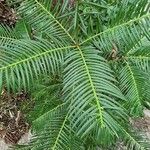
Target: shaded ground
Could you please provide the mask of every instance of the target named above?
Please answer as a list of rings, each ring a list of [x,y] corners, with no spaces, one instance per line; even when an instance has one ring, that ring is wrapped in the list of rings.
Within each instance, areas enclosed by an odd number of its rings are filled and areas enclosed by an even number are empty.
[[[131,123],[135,129],[136,130],[140,132],[143,132],[144,136],[147,136],[150,140],[150,110],[146,110],[144,111],[145,117],[141,118],[132,119],[131,122]],[[20,138],[17,143],[20,144],[27,144],[30,140],[32,136],[31,132],[28,129],[29,126],[27,126],[26,131],[22,133],[22,131],[21,134],[22,134],[21,137],[18,138]],[[2,139],[1,137],[0,142],[0,150],[7,150],[8,148],[9,145],[10,147],[10,143],[7,143],[6,145],[4,138]],[[116,145],[116,150],[129,150],[124,146],[123,142],[117,142]],[[25,124],[27,123],[25,122],[24,122]]]
[[[26,105],[26,103],[29,103],[28,95],[27,94],[22,92],[15,95],[11,94],[9,96],[5,90],[4,92],[3,90],[2,95],[0,98],[0,138],[7,144],[14,144],[18,143],[18,142],[24,134],[28,132],[29,128],[29,125],[26,120],[24,114],[23,110]]]
[[[15,10],[7,5],[6,2],[6,0],[0,0],[0,23],[7,24],[9,26],[11,26],[15,24],[17,19],[17,16]]]
[[[14,94],[9,94],[9,96],[5,90],[4,89],[0,97],[0,150],[7,150],[9,145],[18,144],[27,144],[30,140],[32,135],[29,129],[31,127],[30,126],[27,121],[28,116],[25,116],[33,109],[34,105],[34,101],[32,101],[27,93],[22,91],[22,92]],[[150,110],[144,110],[144,116],[143,118],[139,118],[133,119],[133,118],[130,120],[131,124],[137,132],[141,132],[150,139]],[[117,141],[115,150],[129,150],[125,147],[123,142],[118,142]]]
[[[150,140],[150,110],[146,109],[144,111],[144,117],[140,118],[136,118],[132,119],[134,118],[130,119],[130,121],[131,125],[132,125],[136,132],[141,133],[141,135],[145,137]],[[128,150],[124,145],[124,143],[122,142],[117,142],[116,146],[116,150]]]

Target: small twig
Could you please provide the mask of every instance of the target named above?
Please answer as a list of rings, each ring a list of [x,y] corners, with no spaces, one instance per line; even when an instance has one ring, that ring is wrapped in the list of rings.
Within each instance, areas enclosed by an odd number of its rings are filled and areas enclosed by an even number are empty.
[[[22,111],[18,111],[17,114],[17,116],[15,120],[16,122],[17,127],[20,120],[21,112]]]
[[[12,12],[3,4],[0,0],[0,3],[4,9],[8,11],[8,12]]]
[[[116,59],[117,57],[118,49],[115,43],[113,41],[112,45],[112,49],[111,53],[110,53],[108,58]]]
[[[10,118],[11,118],[15,117],[13,116],[10,110],[9,111]]]
[[[4,129],[0,129],[0,138],[4,139],[2,138],[4,138],[6,134],[6,130]]]

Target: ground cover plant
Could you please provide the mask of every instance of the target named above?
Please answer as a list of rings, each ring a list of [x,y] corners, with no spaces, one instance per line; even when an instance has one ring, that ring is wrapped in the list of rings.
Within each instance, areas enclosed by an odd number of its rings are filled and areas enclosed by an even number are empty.
[[[134,150],[149,149],[149,140],[135,132],[130,125],[129,118],[142,117],[145,106],[149,109],[150,93],[150,26],[149,0],[104,0],[100,1],[96,0],[68,0],[64,1],[60,0],[17,0],[19,1],[7,0],[8,6],[15,9],[18,16],[15,25],[1,25],[0,36],[0,86],[2,92],[5,88],[8,94],[22,91],[30,93],[35,99],[35,106],[29,116],[31,122],[32,130],[35,135],[29,144],[25,146],[18,146],[14,149],[23,149],[44,150],[48,149],[57,150],[82,150],[113,149],[113,147],[118,140],[123,141],[128,150]]]

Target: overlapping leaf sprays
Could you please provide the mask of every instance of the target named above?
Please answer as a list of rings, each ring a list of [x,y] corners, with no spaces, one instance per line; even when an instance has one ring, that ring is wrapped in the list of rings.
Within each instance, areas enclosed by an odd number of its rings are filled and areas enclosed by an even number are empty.
[[[16,37],[10,34],[1,35],[1,57],[0,55],[1,65],[0,70],[1,74],[0,78],[1,88],[4,84],[9,91],[13,91],[24,88],[26,90],[30,89],[30,80],[32,82],[42,74],[53,75],[57,74],[61,75],[63,84],[62,93],[62,104],[51,110],[32,123],[42,125],[44,131],[39,134],[37,139],[29,146],[36,149],[78,149],[84,149],[87,141],[90,138],[92,142],[89,145],[88,149],[96,149],[97,146],[102,147],[110,138],[115,139],[119,137],[125,140],[129,149],[144,149],[146,142],[138,141],[128,130],[126,126],[128,115],[133,116],[138,116],[142,113],[144,101],[149,100],[149,84],[143,84],[149,82],[149,54],[150,46],[149,42],[150,36],[149,30],[150,26],[149,4],[147,0],[132,0],[134,1],[123,0],[119,2],[110,3],[106,1],[101,2],[77,1],[74,8],[68,6],[69,0],[60,5],[61,1],[51,10],[52,1],[44,0],[27,0],[23,2],[18,10],[26,21],[35,31],[34,40],[30,39],[24,39]],[[107,19],[101,18],[101,13],[105,14]],[[114,45],[116,53],[112,58],[111,54],[114,50]],[[104,24],[103,29],[98,28],[99,24]],[[46,126],[40,123],[45,121]],[[92,24],[95,20],[99,20],[96,23]],[[90,15],[90,10],[92,10],[92,15]],[[100,138],[104,137],[103,142]]]

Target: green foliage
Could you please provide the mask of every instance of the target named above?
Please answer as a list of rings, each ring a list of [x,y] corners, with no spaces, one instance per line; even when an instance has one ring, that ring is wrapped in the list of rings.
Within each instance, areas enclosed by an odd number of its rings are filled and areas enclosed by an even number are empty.
[[[19,149],[28,149],[39,150],[44,149],[61,150],[69,150],[84,149],[95,150],[99,148],[104,149],[112,146],[118,139],[122,139],[129,150],[137,150],[146,149],[147,140],[137,139],[128,127],[130,117],[142,116],[144,105],[149,103],[150,97],[150,78],[149,74],[150,70],[150,47],[149,43],[150,37],[150,21],[149,4],[148,0],[124,0],[118,1],[113,0],[91,1],[87,0],[69,1],[70,0],[63,1],[59,0],[55,3],[51,0],[25,0],[20,2],[19,6],[17,10],[22,19],[17,23],[15,28],[2,27],[0,34],[0,88],[6,87],[8,91],[18,91],[23,89],[30,91],[35,99],[36,104],[31,115],[31,119],[35,136],[28,146],[19,146]],[[48,78],[40,80],[43,75]],[[41,83],[34,82],[38,79]],[[12,5],[16,5],[12,0]],[[35,87],[34,92],[32,85]]]
[[[31,93],[31,97],[35,104],[34,105],[34,109],[29,113],[28,120],[33,121],[37,119],[37,118],[46,113],[52,109],[63,103],[62,101],[61,94],[62,84],[61,80],[57,77],[49,78],[51,77],[45,76],[47,77],[43,76],[39,79],[33,85],[33,87]],[[45,122],[44,123],[45,125]]]

